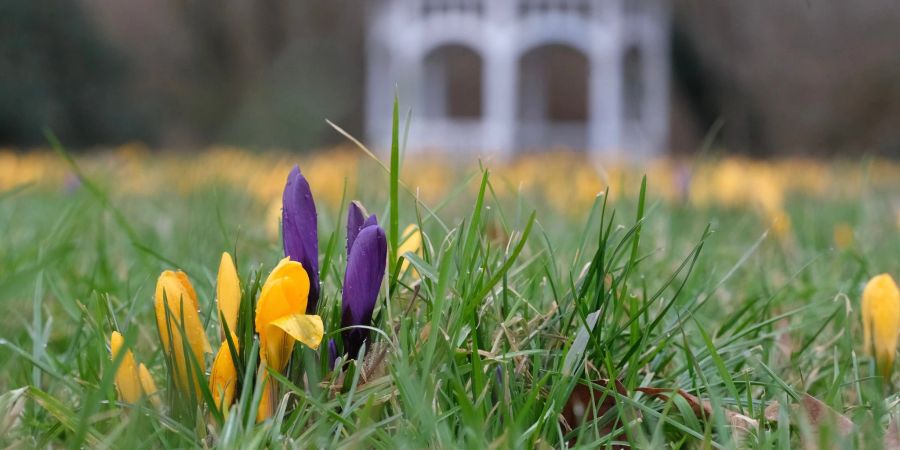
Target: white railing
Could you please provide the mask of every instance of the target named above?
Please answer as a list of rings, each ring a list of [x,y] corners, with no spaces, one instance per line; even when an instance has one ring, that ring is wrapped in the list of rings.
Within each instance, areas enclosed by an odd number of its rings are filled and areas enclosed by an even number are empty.
[[[411,128],[410,145],[416,148],[456,152],[480,151],[484,149],[484,126],[480,118],[466,119],[430,119],[426,118],[413,123]]]
[[[464,13],[484,15],[484,0],[421,0],[421,8],[422,14],[426,16],[450,13]]]
[[[519,0],[518,9],[519,15],[523,16],[535,14],[536,15],[555,12],[560,13],[581,15],[586,16],[591,14],[592,0]]]
[[[588,130],[586,122],[574,121],[556,121],[552,122],[536,121],[522,121],[518,123],[516,140],[519,148],[524,151],[543,150],[554,148],[566,148],[576,150],[584,150],[588,147],[587,136]]]

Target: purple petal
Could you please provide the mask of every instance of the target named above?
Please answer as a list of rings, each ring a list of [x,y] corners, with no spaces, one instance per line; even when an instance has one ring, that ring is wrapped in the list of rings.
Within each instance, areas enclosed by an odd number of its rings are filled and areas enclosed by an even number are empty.
[[[378,225],[377,217],[374,213],[367,218],[363,224],[360,229],[363,229],[373,225]]]
[[[348,210],[347,231],[347,254],[348,256],[355,240],[361,230],[372,225],[377,225],[377,217],[374,215],[368,216],[363,206],[357,201],[352,201]]]
[[[387,251],[387,243],[384,230],[377,226],[367,226],[360,231],[351,249],[345,274],[343,293],[342,312],[342,327],[358,325],[370,325],[373,313],[385,271]],[[369,330],[363,329],[352,329],[343,331],[344,352],[352,358],[356,357],[363,343],[369,337]]]
[[[328,359],[329,369],[333,370],[336,361],[338,357],[337,352],[336,344],[334,339],[329,339],[328,346]]]
[[[295,165],[288,176],[283,195],[282,223],[283,243],[285,255],[294,261],[300,262],[307,271],[310,279],[310,289],[307,306],[307,313],[315,313],[319,296],[318,244],[317,229],[317,217],[315,205],[308,182],[301,173],[299,167]]]
[[[352,246],[359,232],[363,228],[363,224],[366,220],[366,214],[364,209],[360,203],[356,201],[352,201],[348,209],[347,226],[347,246],[346,248],[348,257]]]

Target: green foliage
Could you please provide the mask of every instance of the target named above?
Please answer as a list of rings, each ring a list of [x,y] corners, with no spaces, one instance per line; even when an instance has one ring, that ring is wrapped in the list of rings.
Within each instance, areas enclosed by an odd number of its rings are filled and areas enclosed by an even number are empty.
[[[812,428],[785,409],[771,423],[762,416],[774,400],[786,405],[809,393],[855,420],[860,446],[876,445],[891,408],[868,359],[858,356],[859,330],[855,309],[861,283],[874,272],[895,270],[900,241],[882,210],[885,198],[876,192],[854,204],[836,199],[796,199],[787,206],[798,225],[790,241],[775,241],[745,209],[696,209],[650,197],[645,183],[613,199],[601,194],[591,209],[573,220],[534,196],[500,202],[497,181],[485,167],[464,178],[439,206],[422,204],[399,180],[400,150],[395,147],[389,168],[375,164],[361,168],[359,190],[343,194],[389,212],[393,249],[399,224],[416,222],[424,232],[423,253],[408,256],[420,279],[394,261],[380,297],[366,362],[348,363],[342,373],[328,371],[327,353],[297,346],[286,375],[271,374],[287,394],[271,422],[254,424],[261,387],[254,373],[259,349],[249,320],[261,278],[281,258],[280,244],[266,235],[260,219],[265,211],[238,186],[220,185],[188,193],[122,194],[104,183],[103,174],[87,174],[82,190],[66,193],[31,187],[0,196],[0,229],[7,244],[0,251],[0,388],[9,400],[24,395],[29,399],[15,426],[3,439],[30,447],[63,446],[142,448],[218,446],[228,448],[298,447],[443,448],[603,447],[625,439],[640,447],[736,446],[730,418],[734,412],[764,424],[740,437],[740,446],[793,448],[815,431],[826,447],[852,444],[831,428]],[[156,410],[150,404],[122,405],[116,398],[107,341],[110,330],[119,329],[164,390],[167,368],[155,331],[152,295],[157,274],[174,265],[192,275],[204,318],[215,316],[215,265],[222,250],[235,252],[245,297],[237,325],[240,398],[230,414],[220,418],[211,409],[208,389],[194,411]],[[329,334],[339,330],[344,206],[320,205],[323,285],[320,312]],[[853,216],[860,240],[853,248],[838,251],[820,243],[835,221]],[[579,423],[561,422],[573,394],[590,389],[589,418]],[[646,395],[639,387],[680,390],[710,403],[710,414],[696,414],[689,398]],[[208,336],[217,336],[217,326],[207,325]]]

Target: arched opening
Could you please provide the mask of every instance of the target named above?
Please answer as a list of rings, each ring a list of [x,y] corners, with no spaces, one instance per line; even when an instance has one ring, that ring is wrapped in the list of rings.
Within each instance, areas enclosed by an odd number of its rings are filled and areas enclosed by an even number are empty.
[[[644,118],[644,104],[646,95],[645,91],[643,59],[641,52],[638,47],[630,47],[623,56],[623,94],[622,103],[624,110],[623,114],[626,121],[630,124],[640,124]]]
[[[424,64],[424,96],[423,113],[430,118],[475,119],[482,117],[482,58],[477,52],[463,45],[452,44],[438,47],[427,54]]]
[[[550,44],[537,47],[527,52],[520,58],[518,68],[519,83],[518,102],[518,117],[520,125],[517,135],[517,146],[524,150],[533,150],[560,147],[582,150],[586,147],[588,108],[588,87],[589,65],[587,57],[580,51],[569,46],[558,44]]]

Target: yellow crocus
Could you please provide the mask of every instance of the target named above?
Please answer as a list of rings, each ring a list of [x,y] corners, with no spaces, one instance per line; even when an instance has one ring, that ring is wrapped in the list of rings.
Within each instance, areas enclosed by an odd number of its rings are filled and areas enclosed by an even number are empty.
[[[286,367],[291,355],[296,340],[313,349],[317,349],[324,335],[323,322],[319,316],[306,314],[306,307],[310,284],[309,277],[301,264],[285,257],[270,274],[263,286],[256,306],[255,328],[260,340],[260,358],[270,368],[281,373]],[[265,385],[266,389],[260,406],[262,418],[268,417],[274,409],[273,401],[274,397],[267,389],[275,389]],[[263,383],[269,383],[266,378]]]
[[[881,274],[871,279],[864,288],[861,307],[864,333],[864,344],[866,352],[874,352],[875,360],[885,381],[889,380],[895,357],[900,329],[900,292],[895,282],[889,274]]]
[[[155,396],[157,390],[154,382],[144,364],[137,365],[133,353],[127,349],[115,374],[114,382],[120,398],[126,403],[135,404],[144,396],[149,396],[155,405],[159,401]],[[110,337],[111,359],[115,361],[124,344],[124,338],[119,332],[113,331]]]
[[[833,237],[836,247],[842,250],[848,248],[853,244],[854,238],[854,230],[848,223],[839,223],[833,227]]]
[[[157,387],[149,371],[142,362],[138,366],[139,378],[144,395],[148,396],[154,406],[159,407],[160,405],[160,400],[157,394]]]
[[[275,397],[274,386],[270,381],[269,376],[263,375],[262,393],[260,399],[256,418],[257,422],[261,422],[274,415],[275,409]]]
[[[398,246],[397,254],[401,256],[408,253],[420,254],[422,245],[422,237],[417,225],[415,224],[409,224],[399,236],[406,239]],[[410,262],[404,257],[401,266],[401,273],[406,271],[410,264]],[[417,272],[413,268],[413,276],[418,277]]]
[[[211,352],[211,347],[207,339],[199,314],[199,304],[194,289],[184,272],[167,270],[162,273],[157,282],[155,297],[155,309],[159,334],[163,348],[174,369],[177,388],[187,393],[192,385],[195,393],[199,398],[199,384],[205,372],[205,353]],[[187,336],[187,345],[199,366],[199,373],[184,352],[185,346],[181,331],[183,327]]]
[[[228,343],[224,340],[219,348],[213,363],[210,375],[210,389],[215,405],[225,413],[234,401],[237,381],[237,372]],[[235,350],[238,351],[238,341],[234,339]]]
[[[236,330],[237,322],[241,297],[241,293],[238,274],[235,265],[231,256],[228,252],[223,252],[221,259],[217,277],[217,283],[216,287],[218,308],[220,315],[224,318],[228,328],[233,334]],[[225,339],[224,333],[220,336]]]
[[[225,251],[221,258],[217,279],[217,301],[219,314],[231,332],[231,339],[237,352],[239,349],[239,343],[235,333],[240,304],[241,296],[239,280],[235,266],[230,254]],[[237,371],[228,342],[225,337],[223,325],[222,341],[214,360],[210,375],[210,388],[214,402],[221,410],[226,411],[234,401],[237,379]]]

